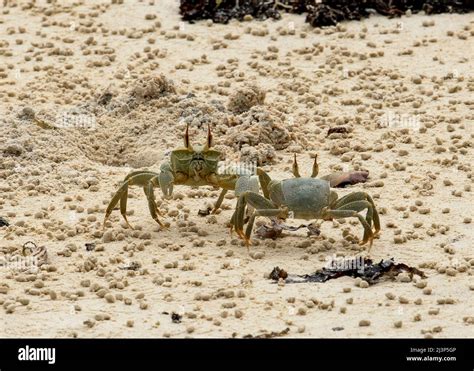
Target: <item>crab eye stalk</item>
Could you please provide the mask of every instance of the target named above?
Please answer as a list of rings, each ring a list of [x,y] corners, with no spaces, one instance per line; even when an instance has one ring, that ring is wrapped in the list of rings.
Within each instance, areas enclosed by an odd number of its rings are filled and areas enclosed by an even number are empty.
[[[187,123],[184,137],[184,146],[188,149],[192,151],[193,150],[191,144],[190,146],[189,133],[189,123]]]
[[[312,173],[311,177],[314,178],[318,175],[319,171],[319,166],[317,160],[318,156],[316,153],[314,162],[313,164]]]
[[[293,173],[296,178],[300,178],[299,167],[296,158],[296,152],[294,155],[294,159],[293,163],[292,170]]]
[[[212,136],[210,124],[208,124],[207,136],[207,140],[206,144],[205,149],[206,150],[212,147],[213,143],[213,136]]]

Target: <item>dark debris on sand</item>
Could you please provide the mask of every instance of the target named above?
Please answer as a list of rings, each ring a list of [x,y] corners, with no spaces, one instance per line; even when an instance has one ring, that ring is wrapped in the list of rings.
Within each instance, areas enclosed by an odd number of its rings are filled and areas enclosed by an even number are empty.
[[[5,218],[1,217],[0,218],[0,227],[6,226],[7,228],[10,225],[8,221]]]
[[[271,225],[261,225],[256,231],[256,235],[261,239],[270,239],[275,240],[280,237],[283,231],[284,230],[292,232],[297,231],[302,228],[307,228],[307,236],[320,236],[320,229],[315,225],[311,223],[309,224],[302,224],[298,226],[289,226],[280,222],[275,220],[271,220]]]
[[[301,283],[316,282],[321,283],[329,280],[347,276],[355,278],[359,277],[371,284],[375,284],[382,277],[394,278],[401,273],[408,273],[412,278],[414,274],[426,279],[425,273],[415,268],[402,263],[395,263],[393,259],[382,260],[378,263],[374,263],[371,259],[365,258],[349,259],[319,270],[312,274],[300,275],[290,275],[284,270],[278,267],[274,268],[270,274],[269,278],[276,281],[280,279],[284,279],[286,283]]]
[[[359,20],[366,17],[375,12],[382,15],[392,17],[400,16],[410,10],[413,14],[423,10],[427,14],[452,13],[465,13],[474,10],[474,0],[323,0],[318,2],[314,0],[181,0],[180,7],[180,13],[184,20],[191,21],[206,19],[211,19],[216,23],[228,23],[230,19],[243,20],[245,16],[251,16],[256,19],[262,20],[270,18],[281,19],[281,12],[288,12],[300,14],[307,13],[306,21],[315,27],[321,27],[335,25],[339,22],[346,20]]]
[[[286,327],[284,330],[276,332],[277,331],[268,332],[258,335],[253,335],[249,334],[242,337],[245,339],[269,339],[283,336],[287,335],[290,331],[290,328]]]

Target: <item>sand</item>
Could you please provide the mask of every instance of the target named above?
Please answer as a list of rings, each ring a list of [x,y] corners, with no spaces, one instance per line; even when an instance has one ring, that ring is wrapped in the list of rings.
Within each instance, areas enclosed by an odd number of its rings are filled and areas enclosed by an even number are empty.
[[[181,24],[177,1],[96,1],[56,3],[12,1],[0,12],[0,124],[0,213],[11,225],[0,229],[0,337],[242,337],[246,336],[319,337],[473,337],[474,331],[474,261],[472,215],[474,84],[471,61],[474,56],[474,22],[472,14],[403,17],[395,20],[377,16],[320,30],[307,27],[303,16],[284,15],[282,20],[254,21],[221,25],[204,22]],[[275,241],[254,239],[249,252],[227,227],[236,201],[230,194],[218,215],[202,217],[197,213],[215,202],[219,191],[208,186],[197,189],[176,186],[174,200],[162,200],[159,190],[155,192],[168,229],[162,231],[150,216],[142,189],[130,189],[129,220],[136,230],[129,230],[115,209],[103,233],[102,226],[106,205],[128,172],[144,168],[156,171],[169,152],[181,145],[185,125],[189,123],[192,143],[204,142],[208,123],[212,125],[216,145],[228,161],[255,160],[275,179],[290,178],[292,155],[297,152],[302,174],[309,174],[314,154],[318,155],[321,176],[334,171],[369,170],[369,182],[337,190],[339,196],[362,189],[372,195],[381,215],[382,229],[369,254],[374,261],[390,258],[424,270],[427,278],[403,276],[368,286],[348,277],[322,283],[278,284],[266,278],[276,265],[293,274],[307,274],[325,266],[332,257],[368,256],[367,248],[356,243],[363,231],[358,223],[349,219],[321,223],[321,235],[308,237],[305,231],[287,232]],[[12,262],[29,240],[46,249],[49,260],[36,272],[24,272]],[[329,128],[344,126],[348,132],[326,136]],[[288,219],[287,224],[296,226],[309,221]],[[172,322],[171,313],[181,315],[180,323]],[[85,243],[95,243],[95,250],[87,251]]]

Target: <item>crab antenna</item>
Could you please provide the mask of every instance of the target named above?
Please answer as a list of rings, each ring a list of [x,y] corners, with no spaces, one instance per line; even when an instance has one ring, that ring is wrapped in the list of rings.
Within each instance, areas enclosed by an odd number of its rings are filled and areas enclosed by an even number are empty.
[[[313,165],[311,177],[314,178],[318,175],[319,170],[319,166],[317,160],[317,155],[316,153],[315,158]]]
[[[298,162],[297,164],[296,156],[296,152],[294,155],[294,159],[292,169],[293,175],[297,178],[301,177],[299,171]]]
[[[186,126],[185,134],[184,139],[184,146],[189,149],[190,148],[189,133],[189,123],[187,123]]]
[[[212,146],[213,142],[213,137],[211,131],[211,127],[209,123],[208,125],[207,142],[207,148],[210,148]]]

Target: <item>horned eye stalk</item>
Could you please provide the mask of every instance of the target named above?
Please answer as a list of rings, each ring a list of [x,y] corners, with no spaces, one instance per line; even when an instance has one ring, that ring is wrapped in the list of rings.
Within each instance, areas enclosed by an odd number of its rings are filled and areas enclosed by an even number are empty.
[[[210,124],[208,124],[207,133],[207,137],[206,142],[203,148],[203,152],[211,148],[213,144],[213,136],[211,130]],[[189,135],[189,125],[187,122],[186,126],[184,138],[184,146],[190,151],[194,151],[193,147],[190,142]]]

